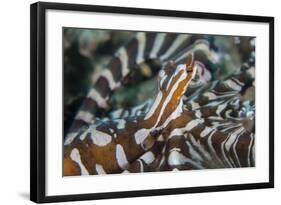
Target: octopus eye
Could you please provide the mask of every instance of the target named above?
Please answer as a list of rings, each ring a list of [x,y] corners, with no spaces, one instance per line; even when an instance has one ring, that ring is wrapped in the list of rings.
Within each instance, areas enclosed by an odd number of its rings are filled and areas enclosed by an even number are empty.
[[[141,144],[142,149],[146,151],[147,149],[147,145],[144,143]]]
[[[141,144],[142,149],[146,151],[148,150],[154,145],[155,139],[152,135],[149,135]]]

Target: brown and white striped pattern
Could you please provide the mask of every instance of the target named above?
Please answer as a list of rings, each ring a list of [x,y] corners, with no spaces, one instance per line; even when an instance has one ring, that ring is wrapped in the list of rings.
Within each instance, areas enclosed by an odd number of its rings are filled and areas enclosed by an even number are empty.
[[[194,76],[196,72],[196,67],[194,63],[193,55],[189,55],[186,64],[177,65],[172,62],[166,64],[159,74],[159,82],[160,90],[153,104],[148,112],[143,116],[133,119],[126,119],[100,120],[91,123],[87,129],[82,131],[76,135],[69,135],[66,139],[64,145],[64,175],[96,174],[103,173],[110,173],[119,172],[129,167],[130,163],[153,146],[157,138],[156,137],[171,121],[180,116],[183,110],[182,98],[191,80]]]
[[[94,79],[94,83],[78,113],[64,143],[64,175],[106,174],[111,173],[203,169],[208,168],[255,167],[255,124],[255,106],[254,101],[244,101],[243,97],[250,89],[254,88],[254,72],[255,68],[254,49],[248,62],[244,63],[238,71],[224,79],[214,81],[209,67],[217,64],[218,54],[212,50],[207,40],[195,38],[191,35],[158,33],[150,33],[138,32],[135,37],[117,51],[107,67]],[[113,92],[118,88],[126,85],[126,78],[143,63],[151,59],[158,62],[162,67],[158,76],[159,91],[154,100],[149,100],[141,105],[127,110],[120,109],[109,114],[108,118],[98,119],[96,115],[97,111],[110,109],[109,101]]]

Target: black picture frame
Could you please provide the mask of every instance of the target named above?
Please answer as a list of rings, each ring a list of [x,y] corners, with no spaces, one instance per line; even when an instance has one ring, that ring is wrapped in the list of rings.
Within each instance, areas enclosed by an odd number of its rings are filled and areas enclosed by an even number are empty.
[[[212,13],[195,12],[134,8],[117,7],[90,5],[75,4],[55,3],[39,2],[31,5],[30,10],[30,48],[31,52],[30,57],[31,68],[30,72],[31,78],[30,84],[31,102],[30,106],[31,110],[30,117],[31,117],[30,130],[31,134],[30,139],[30,199],[35,202],[39,203],[52,202],[103,199],[162,195],[222,191],[268,188],[274,188],[274,18],[262,16],[236,15]],[[46,111],[46,78],[45,56],[46,22],[46,9],[74,11],[113,13],[159,16],[201,19],[228,20],[254,22],[261,22],[269,24],[269,36],[270,40],[269,45],[269,106],[269,166],[269,181],[261,183],[254,183],[234,185],[234,184],[215,186],[210,186],[187,188],[178,188],[151,190],[132,191],[120,192],[96,193],[67,195],[51,196],[46,196],[46,176],[45,167],[46,133],[45,121]]]

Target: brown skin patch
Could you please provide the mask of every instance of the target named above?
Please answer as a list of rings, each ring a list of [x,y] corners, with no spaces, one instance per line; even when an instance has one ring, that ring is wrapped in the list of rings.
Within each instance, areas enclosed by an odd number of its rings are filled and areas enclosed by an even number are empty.
[[[170,122],[163,131],[162,133],[165,140],[166,139],[167,141],[167,138],[172,130],[176,129],[177,128],[182,128],[186,126],[186,124],[194,118],[193,113],[194,112],[185,110],[181,115],[181,117],[179,118],[177,118]]]
[[[246,132],[241,136],[239,137],[238,142],[239,146],[236,146],[236,152],[238,156],[240,163],[242,167],[247,167],[248,165],[247,157],[249,152],[248,148],[251,142],[251,133]]]
[[[68,159],[64,159],[63,171],[63,175],[66,176],[76,176],[81,175],[81,172],[79,167],[78,164],[70,159],[66,158]]]
[[[202,118],[206,118],[205,119],[209,117],[210,116],[217,116],[216,112],[217,108],[216,106],[215,109],[208,107],[203,107],[199,110],[201,111]]]
[[[128,169],[129,172],[134,173],[139,173],[141,170],[141,166],[139,161],[134,161],[130,166]]]
[[[70,159],[69,154],[70,156],[70,149],[66,148],[65,151],[63,162],[63,176],[76,176],[81,175],[81,171],[79,165],[77,163]]]
[[[183,135],[179,135],[175,136],[171,137],[173,138],[168,139],[166,147],[166,151],[167,157],[167,159],[170,151],[171,150],[173,150],[171,149],[176,148],[183,149],[183,148],[185,144],[185,140]]]
[[[102,147],[100,147],[94,144],[91,144],[87,150],[88,150],[91,156],[94,156],[94,160],[96,164],[98,164],[102,165],[106,173],[116,172],[117,171],[121,171],[117,163],[116,164],[116,160],[111,160],[114,159],[115,159],[116,148],[116,144],[114,143],[110,143],[109,145]],[[88,162],[90,163],[88,164],[94,164],[92,163]],[[90,160],[89,158],[88,160]]]
[[[136,144],[135,139],[133,135],[134,135],[135,131],[133,132],[129,132],[127,133],[123,132],[122,135],[120,135],[119,139],[118,139],[116,144],[120,144],[123,148],[126,155],[128,161],[131,162],[135,160],[139,157],[144,153],[144,151],[141,147],[140,145]],[[136,130],[138,130],[137,128]]]

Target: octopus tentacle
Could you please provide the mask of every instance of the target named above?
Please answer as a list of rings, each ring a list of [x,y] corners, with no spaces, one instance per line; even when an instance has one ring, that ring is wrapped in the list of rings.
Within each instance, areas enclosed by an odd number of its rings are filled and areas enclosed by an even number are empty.
[[[251,156],[253,155],[253,134],[245,128],[242,124],[234,129],[225,131],[218,130],[218,129],[206,126],[203,119],[197,118],[195,112],[193,117],[189,117],[193,115],[190,111],[185,111],[182,116],[171,123],[171,125],[165,129],[170,130],[166,136],[167,140],[167,146],[165,159],[160,169],[168,170],[179,169],[191,169],[214,168],[237,167],[251,166],[252,164]]]
[[[220,100],[225,100],[233,98],[239,95],[243,95],[249,88],[254,87],[254,68],[252,64],[247,63],[247,64],[242,65],[239,72],[234,74],[230,76],[225,79],[217,81],[214,81],[210,83],[208,88],[203,91],[201,91],[199,95],[196,95],[192,98],[185,98],[185,103],[188,109],[196,109],[203,106],[210,105],[218,105]]]

